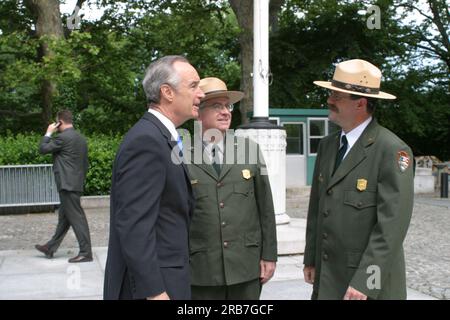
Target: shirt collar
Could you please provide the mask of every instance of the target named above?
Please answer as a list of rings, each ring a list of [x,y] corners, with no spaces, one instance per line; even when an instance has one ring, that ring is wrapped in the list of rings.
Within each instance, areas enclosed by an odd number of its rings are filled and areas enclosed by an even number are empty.
[[[346,134],[345,134],[343,130],[341,131],[340,140],[340,146],[342,143],[342,136],[345,135],[347,139],[348,143],[348,147],[347,150],[350,150],[353,145],[354,145],[361,135],[365,129],[369,124],[372,120],[372,116],[370,116],[370,117]]]
[[[168,129],[173,139],[176,141],[178,140],[179,135],[177,131],[175,126],[171,120],[164,115],[158,111],[151,108],[149,108],[148,111],[160,120],[163,125]]]

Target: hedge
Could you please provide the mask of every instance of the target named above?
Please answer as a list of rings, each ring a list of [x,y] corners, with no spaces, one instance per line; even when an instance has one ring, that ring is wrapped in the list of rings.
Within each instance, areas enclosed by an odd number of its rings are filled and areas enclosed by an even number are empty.
[[[94,135],[87,137],[88,145],[89,170],[86,179],[84,195],[110,195],[112,166],[116,152],[123,137],[121,136]],[[5,136],[0,136],[0,165],[52,164],[52,155],[41,155],[38,151],[39,145],[42,135],[38,134],[19,134],[15,135],[9,134]]]

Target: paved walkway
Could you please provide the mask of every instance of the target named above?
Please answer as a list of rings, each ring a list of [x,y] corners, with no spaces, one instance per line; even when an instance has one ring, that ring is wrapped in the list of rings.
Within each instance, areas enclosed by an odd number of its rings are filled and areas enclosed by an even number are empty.
[[[52,213],[0,216],[0,299],[101,299],[104,266],[109,226],[109,208],[86,210],[90,228],[95,257],[94,263],[70,264],[66,261],[77,254],[78,250],[65,248],[78,248],[74,233],[70,230],[53,260],[47,260],[40,253],[33,249],[36,243],[43,244],[53,233],[56,227],[57,215]],[[404,247],[407,266],[407,286],[413,290],[409,290],[410,298],[428,298],[432,296],[439,299],[450,299],[450,201],[428,196],[416,195],[413,216]],[[262,293],[263,299],[309,299],[311,287],[302,280],[302,256],[280,257],[275,278],[265,286]],[[298,199],[289,199],[300,204],[289,212],[292,217],[305,218],[308,199],[308,193],[304,192]]]
[[[107,247],[95,247],[94,252],[94,261],[89,263],[69,264],[66,260],[76,254],[77,249],[61,249],[54,259],[49,260],[35,250],[12,250],[0,252],[0,299],[53,299],[88,300],[101,299],[105,264],[107,251]],[[311,286],[305,283],[302,276],[302,256],[296,256],[280,257],[274,278],[263,288],[261,299],[266,300],[310,300]],[[408,299],[414,300],[418,299],[423,300],[434,299],[433,297],[422,294],[414,290],[408,289]]]

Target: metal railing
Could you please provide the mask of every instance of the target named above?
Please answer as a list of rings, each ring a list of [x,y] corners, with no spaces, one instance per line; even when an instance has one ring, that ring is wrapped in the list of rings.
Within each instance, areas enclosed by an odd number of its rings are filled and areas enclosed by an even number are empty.
[[[54,207],[60,203],[59,197],[54,178],[53,167],[51,164],[39,164],[35,165],[16,165],[0,166],[0,214],[32,212],[54,210]]]

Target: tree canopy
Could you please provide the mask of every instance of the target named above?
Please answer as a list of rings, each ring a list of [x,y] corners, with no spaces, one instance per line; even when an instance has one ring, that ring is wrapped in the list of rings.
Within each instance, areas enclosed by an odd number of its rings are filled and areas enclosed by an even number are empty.
[[[86,11],[101,8],[104,12],[98,20],[90,21],[81,16],[80,29],[69,29],[67,24],[70,14],[60,13],[60,1],[3,0],[0,5],[0,134],[34,131],[41,132],[59,109],[68,108],[76,115],[76,125],[85,133],[122,134],[145,112],[146,105],[141,83],[145,69],[151,61],[166,54],[181,54],[186,56],[198,70],[201,77],[218,76],[226,81],[230,89],[241,89],[251,96],[251,80],[249,72],[252,64],[251,20],[249,1],[199,0],[186,1],[154,0],[79,0],[75,3]],[[271,0],[270,64],[273,80],[270,90],[270,106],[280,108],[326,108],[326,91],[312,85],[313,80],[330,80],[335,64],[346,59],[359,58],[365,59],[380,67],[383,73],[382,90],[395,94],[399,99],[378,106],[376,114],[381,123],[396,133],[412,147],[415,154],[434,154],[443,160],[450,159],[450,81],[449,10],[445,0],[380,0],[376,1],[324,0]],[[246,114],[252,107],[250,98],[242,102],[241,111],[234,111],[233,126],[245,121]],[[370,29],[367,21],[374,15],[366,9],[375,4],[380,10],[380,27]]]

